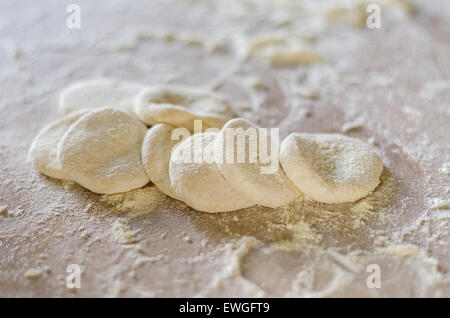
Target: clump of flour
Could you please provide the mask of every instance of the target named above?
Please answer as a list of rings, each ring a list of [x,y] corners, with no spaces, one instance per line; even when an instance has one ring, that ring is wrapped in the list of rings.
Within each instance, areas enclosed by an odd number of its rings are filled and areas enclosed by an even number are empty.
[[[166,195],[159,191],[157,187],[153,185],[151,185],[138,189],[123,193],[110,195],[101,195],[99,200],[114,208],[113,212],[117,214],[124,215],[131,217],[136,217],[150,213],[165,201],[168,199]]]
[[[121,244],[132,244],[137,242],[136,236],[137,232],[131,230],[131,227],[128,219],[124,218],[117,218],[114,222],[112,227],[113,229],[116,240]]]

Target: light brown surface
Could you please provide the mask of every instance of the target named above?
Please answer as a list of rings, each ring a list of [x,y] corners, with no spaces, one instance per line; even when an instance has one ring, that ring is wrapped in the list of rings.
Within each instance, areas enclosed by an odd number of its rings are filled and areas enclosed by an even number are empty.
[[[320,35],[315,48],[327,58],[324,64],[310,67],[272,68],[255,61],[244,62],[237,77],[250,76],[265,84],[266,101],[259,109],[248,111],[241,105],[248,99],[245,86],[229,79],[219,90],[233,101],[236,113],[267,127],[280,127],[283,137],[292,131],[315,132],[341,132],[345,124],[360,118],[362,128],[345,133],[366,141],[372,137],[376,142],[386,167],[381,184],[374,194],[356,204],[324,205],[300,199],[289,207],[275,210],[258,208],[217,215],[199,213],[149,187],[127,196],[141,196],[141,210],[109,204],[122,197],[101,197],[79,187],[48,178],[35,171],[27,161],[27,152],[33,138],[41,128],[62,115],[56,106],[59,90],[77,80],[93,78],[102,75],[152,84],[170,81],[179,84],[206,85],[233,68],[234,55],[233,48],[213,54],[201,45],[157,39],[141,34],[161,30],[181,31],[207,40],[219,34],[229,38],[241,31],[253,36],[275,28],[270,16],[279,11],[263,6],[256,8],[247,0],[245,16],[234,16],[230,10],[238,1],[199,1],[105,2],[80,1],[83,26],[78,30],[66,29],[66,4],[60,1],[2,1],[0,5],[0,110],[0,206],[7,205],[7,212],[0,216],[0,296],[261,296],[450,296],[449,210],[431,208],[435,200],[449,200],[449,177],[442,167],[450,161],[449,143],[450,91],[448,86],[429,96],[429,82],[448,82],[450,77],[450,5],[444,1],[417,1],[417,16],[398,18],[383,13],[383,27],[378,30],[335,27]],[[289,94],[288,77],[299,77],[298,86],[308,88],[319,78],[315,89],[318,99],[294,99]],[[66,266],[73,263],[81,265],[83,273],[81,290],[65,288]],[[113,225],[119,215],[130,221],[134,244],[121,244]],[[370,289],[366,286],[367,264],[379,264],[381,268],[381,289]],[[24,274],[30,269],[42,270],[40,277],[32,280]]]

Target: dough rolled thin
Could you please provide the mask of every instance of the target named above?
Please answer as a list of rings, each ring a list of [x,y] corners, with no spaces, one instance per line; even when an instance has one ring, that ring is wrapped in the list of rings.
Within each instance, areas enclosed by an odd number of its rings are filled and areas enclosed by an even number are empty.
[[[383,168],[382,162],[380,158],[371,146],[357,139],[335,134],[305,134],[293,133],[285,138],[281,145],[280,156],[280,162],[287,175],[302,192],[316,201],[327,203],[334,203],[353,202],[368,195],[378,186]]]
[[[181,200],[176,194],[170,182],[169,169],[170,160],[172,151],[179,141],[177,140],[172,140],[172,131],[176,128],[170,125],[161,123],[151,127],[148,131],[144,139],[142,149],[142,159],[143,165],[152,182],[157,186],[160,191],[173,198]]]
[[[135,104],[135,113],[145,124],[152,125],[159,123],[166,123],[178,127],[184,127],[190,130],[194,130],[194,120],[202,120],[202,125],[204,130],[208,128],[221,128],[227,120],[233,117],[233,113],[228,102],[220,96],[210,92],[186,87],[168,85],[164,86],[150,87],[145,89],[136,97]]]
[[[142,141],[148,129],[144,124],[124,112],[109,108],[105,108],[88,113],[71,126],[62,139],[58,148],[58,156],[63,170],[75,181],[84,187],[96,193],[107,194],[126,192],[146,185],[150,179],[146,173],[141,160]]]
[[[301,194],[289,178],[288,179],[279,164],[279,149],[277,146],[273,157],[271,147],[273,137],[255,125],[245,119],[237,118],[229,121],[221,130],[215,142],[214,148],[215,152],[215,159],[220,172],[234,189],[243,196],[259,205],[275,208],[288,204],[296,199]],[[267,155],[267,158],[263,159],[262,154],[263,150]],[[262,141],[266,142],[266,147],[262,147]],[[250,142],[253,133],[253,144]],[[264,168],[269,171],[264,173]],[[271,162],[267,161],[272,158]]]
[[[116,108],[130,114],[134,114],[134,99],[144,86],[140,84],[131,82],[123,81],[117,79],[107,78],[99,78],[85,81],[81,81],[73,84],[65,88],[60,95],[60,107],[64,113],[70,113],[82,109],[93,110],[107,107],[110,108]]]
[[[255,204],[245,198],[232,188],[220,173],[214,161],[213,154],[213,146],[217,133],[206,132],[193,135],[184,141],[177,147],[173,153],[170,161],[169,172],[171,184],[177,195],[182,198],[190,206],[198,211],[209,212],[225,212],[237,210],[249,207]]]
[[[68,115],[61,119],[49,125],[40,131],[38,135],[34,139],[30,148],[29,154],[29,158],[35,168],[40,172],[50,177],[58,179],[71,180],[71,179],[63,170],[59,161],[57,153],[58,145],[64,135],[72,125],[74,123],[81,117],[87,113],[86,110]]]

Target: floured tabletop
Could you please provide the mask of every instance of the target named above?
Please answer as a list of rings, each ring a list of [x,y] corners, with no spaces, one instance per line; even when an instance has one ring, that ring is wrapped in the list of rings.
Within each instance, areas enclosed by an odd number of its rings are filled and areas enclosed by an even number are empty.
[[[450,194],[450,124],[450,3],[443,1],[378,1],[381,9],[381,28],[369,28],[357,8],[344,1],[319,2],[230,0],[197,1],[78,1],[80,28],[74,27],[66,2],[47,1],[2,1],[0,5],[0,248],[0,297],[186,297],[197,296],[266,297],[397,297],[450,296]],[[275,209],[255,207],[233,212],[212,214],[195,211],[183,203],[165,196],[153,185],[122,194],[97,195],[71,182],[52,179],[37,172],[28,161],[27,154],[32,140],[43,127],[62,116],[58,101],[60,91],[73,82],[100,77],[110,77],[151,85],[171,83],[213,90],[230,100],[236,116],[247,118],[263,127],[278,127],[283,138],[292,132],[339,133],[360,139],[375,146],[384,163],[381,183],[372,194],[354,203],[336,204],[318,203],[302,196],[290,205]],[[67,281],[72,263],[81,269],[80,288],[69,288]],[[308,56],[286,55],[286,52],[307,52]]]

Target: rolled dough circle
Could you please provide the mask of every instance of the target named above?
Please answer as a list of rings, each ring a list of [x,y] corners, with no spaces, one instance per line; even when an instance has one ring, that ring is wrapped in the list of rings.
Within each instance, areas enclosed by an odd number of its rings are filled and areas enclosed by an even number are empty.
[[[177,195],[182,198],[190,206],[198,211],[209,212],[225,212],[237,210],[249,207],[255,204],[245,198],[232,188],[220,173],[214,161],[213,154],[213,146],[217,133],[206,132],[196,134],[188,138],[177,147],[173,153],[170,161],[169,172],[171,184]],[[198,156],[204,159],[198,160],[194,158]]]
[[[150,87],[142,91],[135,99],[135,113],[145,124],[152,125],[159,123],[166,123],[178,127],[184,127],[190,130],[194,130],[194,120],[202,120],[203,130],[210,128],[221,128],[227,120],[233,117],[233,113],[228,102],[218,95],[211,92],[180,86],[167,85],[163,86]]]
[[[136,96],[144,86],[137,83],[108,78],[100,78],[90,80],[77,82],[63,89],[60,95],[60,107],[64,113],[68,113],[82,109],[93,110],[107,107],[110,108],[116,108],[134,115],[134,99]]]
[[[287,175],[302,192],[316,201],[327,203],[334,203],[353,202],[368,195],[378,186],[383,168],[382,162],[380,158],[371,146],[357,139],[335,134],[306,134],[292,133],[281,143],[280,158],[281,164]]]
[[[151,127],[148,131],[144,139],[142,147],[142,159],[143,165],[152,182],[157,186],[160,191],[173,198],[181,200],[176,194],[170,182],[169,169],[171,154],[174,148],[179,142],[178,140],[172,140],[172,131],[176,128],[170,125],[161,123]]]
[[[279,149],[277,146],[274,155],[274,161],[273,169],[263,174],[264,169],[269,168],[271,162],[265,162],[262,158],[260,136],[267,142],[267,154],[271,155],[271,145],[273,137],[266,133],[258,127],[247,120],[240,118],[230,120],[219,133],[214,146],[216,162],[220,172],[234,189],[243,196],[259,205],[274,208],[285,205],[295,200],[301,194],[289,178],[288,179],[279,164]],[[245,143],[239,143],[239,137],[235,137],[234,133],[239,134],[239,130],[244,133],[253,131],[257,143],[254,149],[250,145],[250,138],[245,136]],[[233,161],[227,160],[227,152],[231,151],[235,156]],[[254,159],[252,163],[250,152],[255,152]],[[245,156],[244,160],[239,160],[239,153]]]
[[[124,112],[109,108],[105,108],[88,113],[71,126],[62,139],[58,148],[58,156],[63,170],[75,181],[84,187],[96,193],[107,194],[126,192],[146,185],[150,179],[146,173],[141,160],[142,141],[148,129],[144,124]]]
[[[58,179],[70,180],[71,179],[63,170],[59,161],[57,153],[58,145],[65,134],[74,122],[87,113],[86,111],[80,111],[66,116],[42,129],[32,142],[29,153],[29,159],[38,171],[50,177]]]

